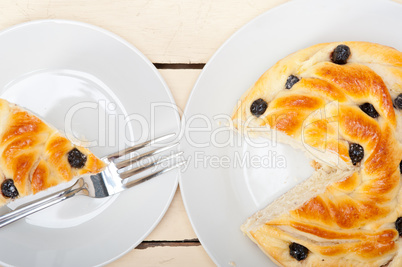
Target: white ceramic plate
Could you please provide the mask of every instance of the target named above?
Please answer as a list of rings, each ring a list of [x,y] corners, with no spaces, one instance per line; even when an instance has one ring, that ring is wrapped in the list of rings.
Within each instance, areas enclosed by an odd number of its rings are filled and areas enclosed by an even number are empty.
[[[174,101],[165,83],[151,62],[136,49],[118,36],[99,28],[81,23],[59,20],[45,20],[32,22],[15,26],[0,33],[0,96],[30,110],[58,128],[75,141],[85,142],[96,155],[101,157],[126,146],[148,138],[172,132],[178,132],[180,119],[173,105]],[[0,230],[0,265],[31,266],[94,266],[108,263],[134,248],[154,229],[166,211],[174,195],[178,182],[178,172],[173,171],[111,198],[97,200],[84,197],[77,197],[21,220]]]
[[[186,123],[187,134],[181,144],[189,161],[188,169],[180,177],[180,187],[190,220],[203,246],[217,265],[242,267],[246,266],[275,266],[258,247],[240,232],[240,226],[248,217],[309,176],[312,172],[307,158],[300,152],[271,141],[259,140],[260,147],[236,136],[232,136],[225,126],[228,122],[228,118],[241,95],[258,79],[260,75],[280,59],[295,51],[317,43],[349,40],[377,42],[402,50],[402,35],[396,34],[402,26],[402,5],[389,1],[365,0],[336,0],[331,1],[313,0],[300,0],[289,2],[271,10],[250,22],[231,37],[216,53],[207,64],[201,74],[194,88],[185,110],[184,116]]]

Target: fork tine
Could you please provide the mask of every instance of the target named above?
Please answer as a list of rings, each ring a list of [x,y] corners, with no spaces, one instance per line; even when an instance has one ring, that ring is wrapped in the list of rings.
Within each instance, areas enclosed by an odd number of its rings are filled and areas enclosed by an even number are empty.
[[[151,179],[167,172],[177,168],[185,164],[186,162],[186,160],[185,160],[167,168],[161,170],[155,173],[150,174],[146,176],[133,181],[127,183],[123,185],[126,189],[130,188],[134,186],[138,185]]]
[[[120,157],[129,153],[133,152],[149,145],[152,143],[155,143],[162,140],[167,139],[175,135],[175,133],[171,133],[154,139],[149,140],[139,144],[133,146],[117,152],[111,154],[106,157],[109,159],[109,160],[115,158]]]
[[[183,154],[183,152],[179,152],[164,158],[160,159],[156,159],[150,163],[144,166],[140,166],[136,168],[120,173],[120,177],[123,179],[127,178],[141,172],[146,170],[154,166],[156,166],[162,164],[162,163],[179,156]]]
[[[165,147],[159,148],[154,149],[143,154],[138,155],[123,161],[115,163],[116,168],[119,169],[126,167],[142,159],[148,158],[154,155],[170,149],[179,144],[180,143],[175,143]]]

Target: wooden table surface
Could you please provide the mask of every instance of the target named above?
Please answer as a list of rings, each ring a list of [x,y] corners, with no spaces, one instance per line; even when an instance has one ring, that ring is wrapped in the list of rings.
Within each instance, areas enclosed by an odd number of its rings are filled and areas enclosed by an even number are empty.
[[[0,0],[0,30],[24,22],[40,19],[63,19],[74,20],[89,23],[106,29],[122,37],[135,46],[151,60],[159,70],[169,87],[178,106],[183,110],[193,86],[204,65],[221,45],[237,30],[252,19],[270,9],[287,1],[285,0],[103,0]],[[152,233],[137,247],[108,266],[113,267],[122,266],[216,266],[200,244],[187,216],[182,200],[179,187],[170,207],[162,220]]]

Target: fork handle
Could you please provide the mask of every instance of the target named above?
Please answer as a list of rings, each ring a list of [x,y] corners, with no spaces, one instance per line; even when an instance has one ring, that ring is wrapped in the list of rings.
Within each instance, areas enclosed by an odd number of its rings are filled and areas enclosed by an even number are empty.
[[[67,188],[42,198],[17,207],[15,210],[9,212],[4,215],[0,216],[0,228],[18,220],[25,217],[35,213],[46,208],[54,205],[61,202],[74,196],[83,189],[85,188],[80,184],[82,180],[81,177],[75,184]]]

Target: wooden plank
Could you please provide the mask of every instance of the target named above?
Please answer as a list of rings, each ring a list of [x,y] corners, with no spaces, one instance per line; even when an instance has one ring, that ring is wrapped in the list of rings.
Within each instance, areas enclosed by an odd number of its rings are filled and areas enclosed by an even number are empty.
[[[289,0],[201,0],[135,0],[120,0],[116,1],[108,0],[37,0],[33,1],[27,0],[1,0],[0,5],[0,30],[24,22],[41,19],[63,19],[74,20],[89,23],[106,29],[122,37],[134,45],[148,57],[153,63],[205,63],[224,41],[228,39],[233,33],[252,19],[274,7]],[[402,4],[402,0],[394,0],[394,1]]]
[[[154,240],[161,241],[172,240],[176,241],[181,240],[191,240],[198,239],[191,225],[184,207],[181,195],[178,189],[167,212],[158,225],[154,230],[145,240]]]
[[[33,1],[27,0],[1,0],[0,5],[0,30],[19,23],[40,19],[63,19],[74,20],[89,23],[106,29],[124,38],[134,45],[148,57],[152,62],[161,63],[205,63],[223,42],[238,29],[253,18],[273,7],[288,0],[252,0],[248,1],[240,0],[183,0],[121,0],[117,1],[107,0],[37,0]]]
[[[187,240],[196,239],[197,237],[192,228],[189,220],[187,216],[179,189],[178,189],[167,212],[153,232],[145,240]],[[198,69],[194,70],[190,69],[175,70],[169,69],[159,70],[171,91],[179,110],[184,110],[188,98],[193,86],[201,71]]]
[[[178,106],[179,110],[184,111],[185,106],[187,102],[188,98],[197,79],[202,70],[198,69],[184,69],[180,70],[168,69],[160,69],[159,71],[166,82],[168,86],[171,91],[177,106]]]
[[[173,241],[145,241],[136,247],[136,249],[145,249],[157,247],[178,247],[182,246],[186,247],[195,246],[200,246],[200,243],[197,238],[193,240],[189,240]]]
[[[196,267],[209,267],[216,266],[207,254],[201,245],[195,246],[164,246],[152,247],[145,249],[135,249],[107,266],[110,267],[129,267],[134,266],[149,267],[153,267],[157,266],[166,267],[189,266]]]
[[[254,18],[272,8],[288,0],[251,0],[247,1],[241,0],[168,0],[121,0],[117,1],[107,0],[37,0],[33,1],[27,0],[1,0],[0,5],[0,30],[19,23],[40,19],[66,19],[84,22],[102,27],[124,38],[134,45],[148,57],[154,63],[206,63],[211,56],[225,40],[229,38],[235,31]],[[402,0],[395,0],[397,2],[402,4]]]

